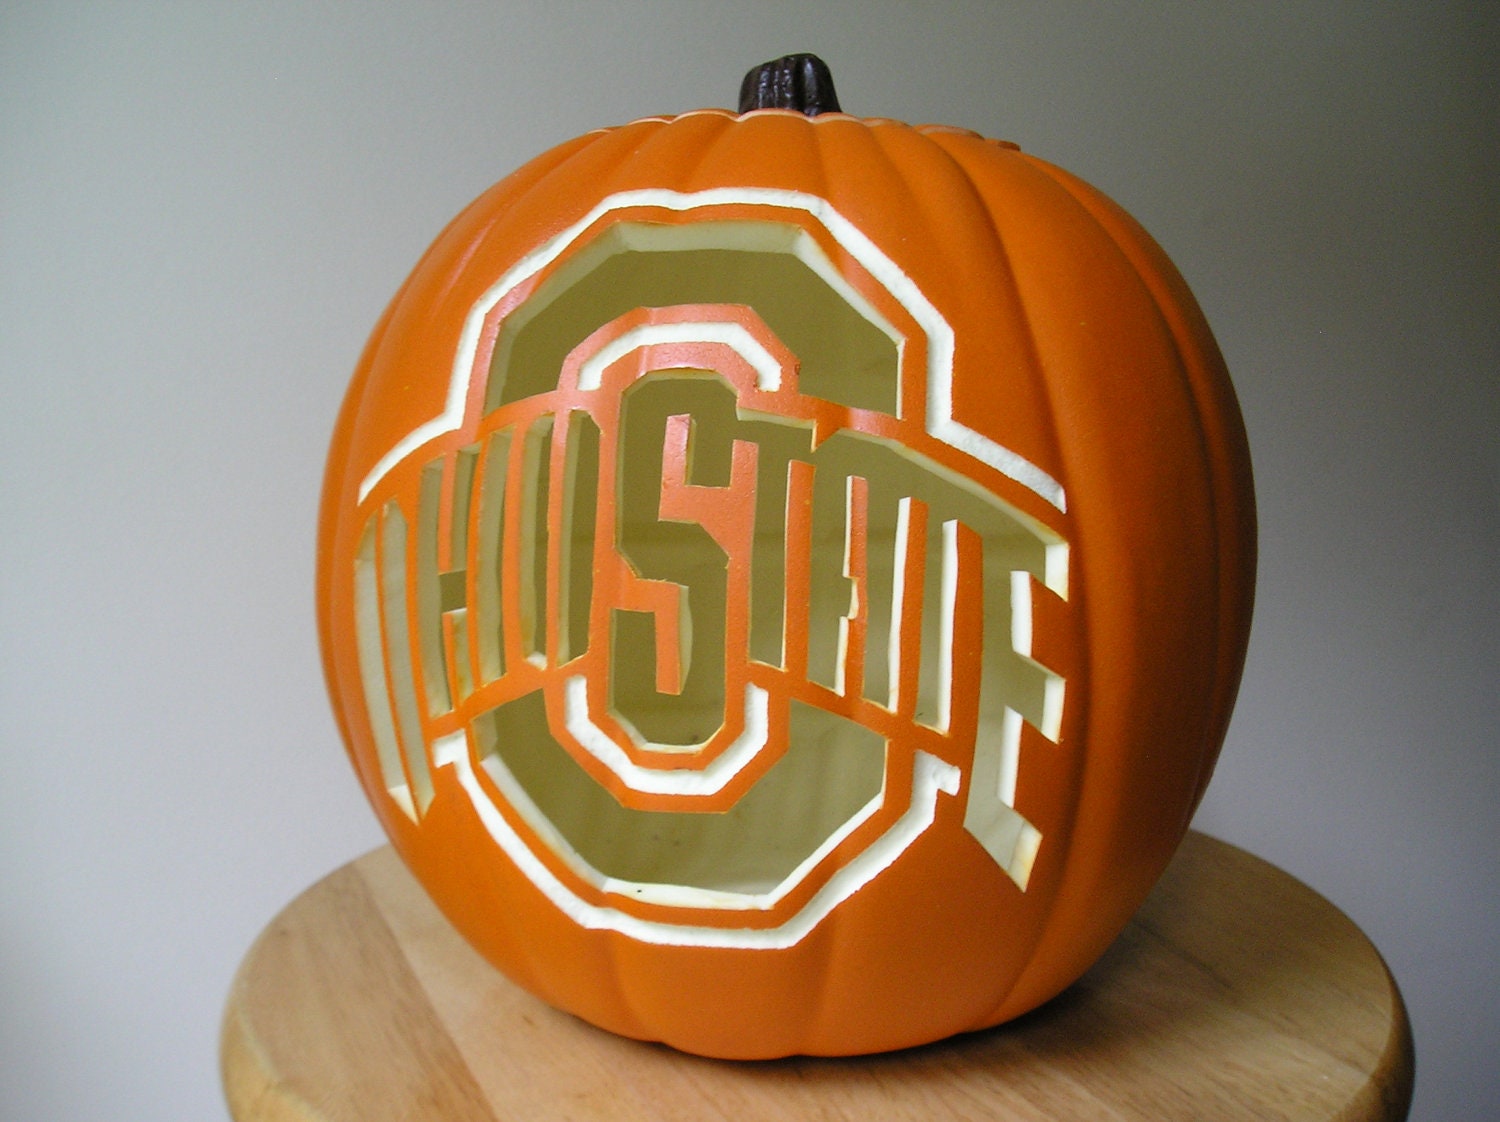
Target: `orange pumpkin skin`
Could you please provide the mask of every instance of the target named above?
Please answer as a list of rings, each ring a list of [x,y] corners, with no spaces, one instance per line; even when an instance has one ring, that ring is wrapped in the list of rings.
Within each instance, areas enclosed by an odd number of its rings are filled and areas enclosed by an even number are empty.
[[[393,844],[447,917],[490,961],[539,997],[617,1033],[725,1058],[878,1052],[994,1025],[1038,1006],[1077,978],[1116,936],[1171,858],[1208,780],[1230,715],[1248,634],[1254,580],[1254,512],[1248,451],[1233,391],[1206,322],[1170,261],[1130,217],[1093,188],[1016,148],[953,129],[766,109],[742,116],[709,110],[594,132],[551,150],[483,194],[440,235],[385,312],[360,361],[335,429],[320,514],[318,618],[331,699],[356,770]],[[972,828],[976,747],[983,633],[977,608],[952,615],[951,711],[942,737],[860,693],[801,684],[799,664],[744,671],[765,685],[774,724],[783,706],[831,707],[887,737],[882,809],[823,854],[808,878],[765,907],[716,912],[706,896],[634,898],[612,881],[590,881],[546,846],[481,764],[509,747],[477,738],[479,641],[450,618],[394,655],[367,637],[404,612],[415,630],[434,612],[419,586],[383,593],[369,566],[407,549],[404,572],[421,574],[424,517],[444,542],[480,535],[479,501],[425,500],[500,463],[496,431],[523,439],[531,398],[499,399],[484,383],[506,321],[621,223],[648,232],[700,223],[782,225],[815,242],[843,284],[901,335],[899,385],[886,412],[797,398],[800,420],[836,451],[839,426],[871,434],[999,506],[1052,550],[1056,568],[1024,577],[1030,632],[1015,648],[1062,690],[1045,734],[1026,717],[1008,804],[1035,834],[1033,849],[1008,872]],[[913,760],[937,761],[929,822],[879,863],[856,863],[918,797]],[[533,620],[536,669],[507,658],[505,675],[566,673],[556,634]],[[643,814],[671,808],[671,799],[631,790],[580,757],[618,802]],[[381,673],[415,682],[416,713],[370,694]],[[953,572],[972,574],[983,545],[961,527],[952,534]],[[945,345],[930,325],[951,326],[951,386],[933,395]],[[435,702],[432,679],[445,659],[468,666]],[[807,585],[789,548],[786,616]],[[975,458],[971,447],[1004,449],[1011,475]],[[871,634],[853,609],[846,630],[856,648]],[[916,549],[908,575],[919,583],[930,568]],[[641,776],[663,761],[632,749]],[[604,306],[580,337],[617,319]],[[538,689],[560,706],[561,676]],[[728,508],[746,496],[719,479]],[[428,568],[465,568],[452,551]],[[380,720],[397,728],[381,757]],[[478,611],[473,572],[461,601]],[[506,631],[495,658],[519,649]],[[498,682],[491,701],[521,694]],[[943,431],[980,434],[973,447]],[[732,605],[724,626],[744,624]]]

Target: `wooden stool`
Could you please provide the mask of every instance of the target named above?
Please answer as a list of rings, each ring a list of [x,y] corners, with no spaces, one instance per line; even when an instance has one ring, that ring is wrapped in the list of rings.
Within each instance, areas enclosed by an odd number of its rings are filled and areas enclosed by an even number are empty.
[[[447,924],[387,846],[343,867],[297,898],[256,940],[235,980],[223,1023],[222,1066],[228,1102],[237,1122],[380,1122],[384,1120],[801,1120],[1067,1119],[1071,1120],[1402,1119],[1409,1105],[1413,1075],[1412,1041],[1400,993],[1377,952],[1347,917],[1288,874],[1223,842],[1192,833],[1149,900],[1103,959],[1073,987],[1038,1011],[998,1028],[907,1051],[871,1057],[738,1063],[702,1059],[607,1034],[537,1001],[487,965]]]

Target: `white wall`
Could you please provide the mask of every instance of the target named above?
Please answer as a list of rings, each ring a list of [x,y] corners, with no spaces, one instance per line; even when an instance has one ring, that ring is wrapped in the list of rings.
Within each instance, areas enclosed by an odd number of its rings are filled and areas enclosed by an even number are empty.
[[[596,125],[732,100],[745,67],[791,49],[827,57],[851,112],[956,123],[1016,140],[1111,192],[1156,234],[1196,288],[1236,375],[1255,455],[1263,537],[1257,620],[1238,714],[1199,824],[1283,865],[1347,910],[1383,950],[1408,997],[1418,1044],[1417,1120],[1500,1118],[1500,968],[1497,670],[1500,641],[1500,203],[1496,14],[1493,4],[1165,3],[468,4],[149,3],[82,5],[9,1],[0,11],[0,838],[0,1118],[17,1120],[221,1118],[214,1045],[220,1005],[237,960],[258,930],[297,890],[381,839],[343,759],[322,693],[311,609],[313,519],[325,442],[347,374],[376,315],[432,235],[471,196],[537,151]]]

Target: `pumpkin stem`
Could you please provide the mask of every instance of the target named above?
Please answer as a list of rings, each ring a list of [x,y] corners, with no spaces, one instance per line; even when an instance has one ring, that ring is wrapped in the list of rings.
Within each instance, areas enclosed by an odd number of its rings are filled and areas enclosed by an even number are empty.
[[[740,89],[739,113],[745,113],[755,109],[774,108],[793,109],[811,117],[824,112],[841,112],[828,66],[814,54],[792,54],[754,67],[745,76]]]

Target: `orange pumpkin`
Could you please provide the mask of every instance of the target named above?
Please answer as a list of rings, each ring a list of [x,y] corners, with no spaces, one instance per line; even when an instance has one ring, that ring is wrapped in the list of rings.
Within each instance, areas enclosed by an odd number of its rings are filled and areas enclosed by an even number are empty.
[[[1252,606],[1255,529],[1248,452],[1232,388],[1205,321],[1167,257],[1128,215],[1094,189],[1043,161],[970,132],[811,111],[785,67],[748,84],[795,107],[700,111],[592,132],[542,155],[482,195],[440,235],[385,312],[360,362],[334,433],[319,528],[319,621],[332,700],[356,770],[394,845],[449,919],[491,961],[536,995],[609,1030],[719,1057],[858,1053],[902,1047],[1005,1021],[1052,997],[1095,961],[1140,903],[1180,840],[1212,770],[1237,688]]]

